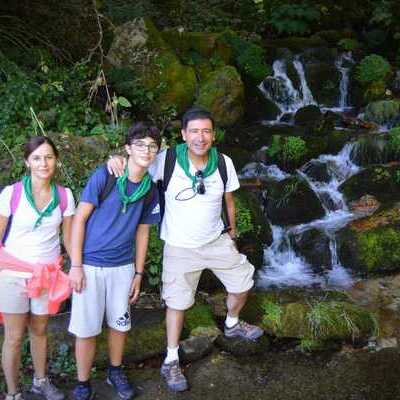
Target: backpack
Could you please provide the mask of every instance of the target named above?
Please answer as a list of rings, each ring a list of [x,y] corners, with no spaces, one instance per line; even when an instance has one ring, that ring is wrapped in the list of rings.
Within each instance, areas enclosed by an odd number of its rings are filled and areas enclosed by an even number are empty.
[[[176,147],[171,147],[166,150],[166,155],[164,169],[163,179],[158,181],[157,184],[159,195],[160,212],[161,220],[162,221],[164,215],[165,209],[165,193],[172,176],[175,167],[177,155],[176,154]],[[223,182],[224,192],[225,192],[227,181],[228,180],[226,163],[223,154],[218,152],[218,167],[217,167]],[[224,224],[224,228],[222,234],[230,230],[230,227],[225,198],[226,197],[222,196],[222,219]],[[159,226],[161,227],[161,221]]]
[[[106,169],[107,175],[106,183],[104,187],[99,196],[99,205],[106,199],[111,192],[116,183],[117,177],[114,175],[109,173],[106,166],[103,167]],[[151,181],[151,187],[147,194],[144,197],[144,206],[147,207],[151,202],[154,196],[154,191],[156,190],[156,186],[153,181],[152,183]]]
[[[12,186],[12,192],[10,202],[10,207],[11,213],[3,236],[2,243],[4,244],[8,236],[9,232],[11,228],[12,220],[18,207],[21,197],[23,187],[22,185],[22,181],[17,181]],[[59,199],[59,204],[62,216],[63,215],[67,207],[68,202],[66,188],[62,186],[57,184],[56,187]]]

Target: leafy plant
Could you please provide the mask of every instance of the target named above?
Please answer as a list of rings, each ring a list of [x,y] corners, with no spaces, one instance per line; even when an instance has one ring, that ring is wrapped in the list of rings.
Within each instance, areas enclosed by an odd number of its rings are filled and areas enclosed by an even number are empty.
[[[282,154],[283,160],[287,163],[291,162],[296,163],[302,159],[307,153],[306,142],[302,139],[298,137],[293,136],[289,136],[284,144],[282,148]]]
[[[356,78],[361,84],[366,85],[370,84],[377,81],[381,81],[385,82],[389,76],[391,72],[391,68],[389,63],[386,59],[381,56],[374,54],[372,54],[362,59],[362,60],[356,69]]]
[[[343,38],[338,42],[338,46],[342,48],[345,51],[353,51],[359,48],[360,47],[360,43],[355,39],[351,38]]]
[[[320,12],[316,7],[316,6],[307,2],[303,2],[299,4],[287,3],[278,5],[272,10],[271,15],[268,21],[278,32],[279,34],[298,35],[303,35],[311,31],[311,24],[318,21],[321,16]]]
[[[157,228],[156,226],[152,226],[150,232],[150,236],[147,255],[146,266],[146,270],[148,277],[148,281],[151,286],[158,286],[161,280],[162,262],[163,244],[162,240],[159,238]]]

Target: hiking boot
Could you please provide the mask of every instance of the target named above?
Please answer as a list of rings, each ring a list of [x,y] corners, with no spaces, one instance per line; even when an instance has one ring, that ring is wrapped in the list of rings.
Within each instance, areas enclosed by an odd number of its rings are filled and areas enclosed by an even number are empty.
[[[73,391],[73,400],[92,400],[95,396],[95,394],[90,385],[86,385],[78,383],[75,387]]]
[[[161,373],[169,389],[175,392],[179,392],[184,391],[188,389],[188,385],[187,381],[180,368],[178,359],[168,364],[163,363],[161,367]]]
[[[45,399],[50,400],[63,400],[65,397],[63,393],[55,386],[51,383],[48,377],[44,377],[46,378],[39,379],[35,378],[33,379],[33,383],[31,388],[31,392],[43,396]]]
[[[109,367],[107,374],[107,383],[113,387],[117,393],[119,397],[123,400],[127,400],[131,398],[135,395],[135,391],[133,387],[129,382],[125,374],[121,368],[115,369],[110,369]]]
[[[252,325],[240,320],[237,324],[230,328],[225,325],[224,331],[224,335],[229,338],[233,338],[236,337],[241,338],[247,340],[254,341],[263,335],[264,331],[260,328],[258,326]]]
[[[5,400],[24,400],[24,398],[21,392],[18,392],[18,393],[11,395],[13,394],[7,394],[4,399]]]

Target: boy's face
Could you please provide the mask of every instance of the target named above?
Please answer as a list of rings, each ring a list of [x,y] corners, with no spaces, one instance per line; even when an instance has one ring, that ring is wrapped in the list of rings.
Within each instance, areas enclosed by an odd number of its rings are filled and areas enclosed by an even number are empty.
[[[149,166],[154,160],[159,149],[157,143],[153,139],[149,137],[144,137],[146,138],[133,139],[130,145],[126,145],[125,148],[128,154],[130,159],[137,165],[143,168],[148,168]]]

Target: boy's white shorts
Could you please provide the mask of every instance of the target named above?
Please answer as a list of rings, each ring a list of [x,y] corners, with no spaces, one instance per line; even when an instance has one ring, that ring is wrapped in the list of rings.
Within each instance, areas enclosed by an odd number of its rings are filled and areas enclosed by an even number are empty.
[[[125,266],[113,267],[96,267],[88,265],[83,265],[86,281],[86,286],[81,293],[73,292],[72,301],[71,317],[68,331],[80,338],[94,337],[101,333],[104,316],[105,313],[106,317],[107,325],[116,330],[123,332],[129,331],[131,327],[130,309],[129,302],[129,294],[134,276],[135,269],[133,264],[123,265]]]

